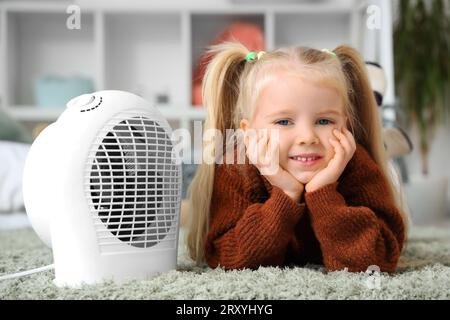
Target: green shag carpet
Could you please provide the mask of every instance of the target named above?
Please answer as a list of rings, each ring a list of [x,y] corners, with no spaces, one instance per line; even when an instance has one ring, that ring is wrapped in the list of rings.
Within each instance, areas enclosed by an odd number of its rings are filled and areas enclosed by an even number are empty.
[[[309,265],[305,267],[285,268],[262,267],[256,270],[225,271],[219,268],[214,270],[207,267],[196,267],[187,257],[181,241],[177,269],[144,281],[132,281],[119,285],[109,282],[97,285],[85,285],[81,289],[59,288],[53,284],[53,270],[14,279],[0,281],[0,299],[229,299],[450,299],[450,229],[416,227],[411,230],[407,246],[402,256],[397,273],[392,275],[383,273],[370,276],[368,273],[351,273],[344,271],[326,273],[321,266]],[[0,231],[0,275],[14,273],[47,265],[52,263],[51,250],[40,241],[32,229],[24,229]]]

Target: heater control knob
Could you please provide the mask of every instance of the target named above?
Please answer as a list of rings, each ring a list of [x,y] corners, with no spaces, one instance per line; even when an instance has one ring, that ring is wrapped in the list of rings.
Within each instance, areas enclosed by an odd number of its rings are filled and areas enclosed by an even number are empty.
[[[83,95],[76,97],[69,101],[67,105],[68,108],[82,108],[88,105],[94,101],[95,100],[95,96],[91,94],[83,94]]]

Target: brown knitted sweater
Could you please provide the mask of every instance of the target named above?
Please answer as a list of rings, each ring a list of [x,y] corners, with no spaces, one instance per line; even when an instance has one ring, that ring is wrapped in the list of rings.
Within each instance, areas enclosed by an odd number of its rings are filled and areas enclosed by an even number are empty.
[[[266,266],[302,265],[308,263],[323,264],[328,271],[347,269],[352,272],[365,271],[371,265],[377,265],[382,271],[391,272],[395,271],[404,241],[404,224],[401,216],[388,192],[387,184],[375,162],[361,145],[357,145],[355,153],[337,182],[308,193],[304,192],[301,200],[297,203],[276,186],[272,186],[253,164],[232,165],[228,164],[216,164],[210,215],[210,224],[205,245],[205,258],[209,266],[213,268],[220,266],[226,269],[255,268]]]

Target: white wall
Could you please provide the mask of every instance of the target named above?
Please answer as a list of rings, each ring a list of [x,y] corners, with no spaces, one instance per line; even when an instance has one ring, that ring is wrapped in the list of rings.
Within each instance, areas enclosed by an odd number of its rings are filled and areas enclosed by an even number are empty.
[[[445,176],[450,182],[450,125],[442,126],[436,131],[436,135],[431,145],[429,160],[429,175],[433,177],[438,177]],[[414,145],[414,151],[409,155],[405,156],[405,161],[410,175],[421,175],[421,160],[419,146],[419,139],[417,127],[412,127],[409,131],[410,136]],[[449,185],[447,195],[447,208],[448,216],[450,216],[450,187]]]

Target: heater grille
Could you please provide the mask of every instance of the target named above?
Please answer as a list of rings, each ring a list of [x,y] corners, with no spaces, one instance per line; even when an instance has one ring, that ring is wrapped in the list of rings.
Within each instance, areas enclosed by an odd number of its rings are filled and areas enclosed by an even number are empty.
[[[178,216],[178,211],[181,199],[181,169],[179,165],[174,164],[172,157],[173,146],[166,129],[153,120],[140,116],[126,119],[119,122],[115,119],[102,130],[93,146],[87,162],[86,188],[87,194],[94,220],[100,247],[103,252],[114,252],[119,250],[117,239],[124,243],[137,248],[148,248],[163,242],[169,247],[174,247],[176,243]]]

